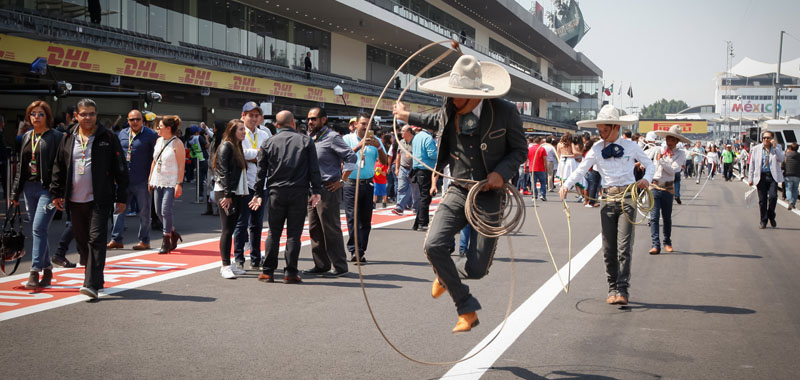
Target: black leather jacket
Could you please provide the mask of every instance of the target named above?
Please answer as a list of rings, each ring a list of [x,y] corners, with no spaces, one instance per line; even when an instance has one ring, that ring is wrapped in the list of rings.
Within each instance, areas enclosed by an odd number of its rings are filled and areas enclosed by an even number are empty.
[[[52,169],[59,146],[63,138],[64,134],[57,130],[53,129],[49,129],[43,134],[37,147],[40,153],[37,165],[39,170],[41,183],[44,189],[49,189],[52,177]],[[32,129],[23,135],[19,156],[20,166],[16,173],[12,187],[11,196],[13,200],[18,201],[23,191],[24,186],[30,173],[29,168],[29,161],[22,162],[22,151],[27,145],[31,144]]]
[[[215,158],[216,164],[214,172],[215,178],[215,182],[220,184],[223,189],[224,197],[229,198],[233,197],[243,170],[239,165],[235,158],[233,143],[225,141],[217,149]]]

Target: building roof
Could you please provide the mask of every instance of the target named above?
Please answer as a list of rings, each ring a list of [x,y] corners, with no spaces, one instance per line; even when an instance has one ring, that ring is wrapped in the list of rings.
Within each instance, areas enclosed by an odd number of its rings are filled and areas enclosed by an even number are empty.
[[[757,61],[748,57],[745,57],[737,64],[731,68],[730,73],[744,77],[753,77],[771,74],[774,74],[777,70],[777,64],[771,64]],[[791,61],[786,61],[781,64],[781,76],[788,76],[800,78],[800,57]]]

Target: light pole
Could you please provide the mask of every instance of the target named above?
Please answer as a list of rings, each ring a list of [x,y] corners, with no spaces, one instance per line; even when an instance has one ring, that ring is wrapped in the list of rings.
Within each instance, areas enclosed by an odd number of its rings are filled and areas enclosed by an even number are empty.
[[[775,78],[774,87],[773,110],[773,119],[778,119],[778,98],[779,94],[778,90],[780,86],[780,75],[782,55],[782,51],[783,35],[787,32],[783,31],[780,31],[779,56],[778,57],[777,70]]]
[[[738,95],[737,100],[739,101],[740,107],[740,115],[739,122],[738,133],[741,134],[742,130],[742,97]],[[736,138],[733,139],[736,140]]]

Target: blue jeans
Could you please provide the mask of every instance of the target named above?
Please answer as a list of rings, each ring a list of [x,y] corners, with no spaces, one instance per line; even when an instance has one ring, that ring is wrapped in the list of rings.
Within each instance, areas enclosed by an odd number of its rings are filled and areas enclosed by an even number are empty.
[[[262,205],[258,210],[254,211],[249,208],[248,204],[252,199],[255,191],[251,189],[248,195],[240,197],[240,202],[239,206],[240,214],[233,234],[234,242],[234,257],[237,263],[244,263],[244,248],[249,239],[251,248],[250,253],[251,263],[261,263],[261,238],[263,227],[264,214],[268,213],[269,201],[269,193],[261,189]]]
[[[139,212],[137,215],[139,219],[139,226],[138,237],[139,241],[145,244],[150,244],[150,239],[149,235],[151,226],[151,206],[152,196],[149,192],[147,182],[136,184],[130,184],[127,190],[128,199],[136,198],[139,208]],[[122,243],[125,224],[125,219],[126,213],[124,212],[121,214],[113,214],[112,240],[118,243]]]
[[[477,237],[477,233],[471,225],[467,224],[460,232],[459,251],[460,256],[465,256],[473,258],[477,245],[476,239]]]
[[[594,205],[598,202],[592,199],[597,199],[599,189],[601,182],[601,176],[599,172],[592,170],[587,175],[587,185],[588,183],[587,189],[589,198],[589,204]]]
[[[650,213],[651,225],[650,224],[651,234],[652,246],[660,250],[661,246],[659,236],[659,215],[663,220],[664,245],[672,245],[671,238],[671,232],[672,222],[671,218],[673,203],[673,195],[667,191],[653,189],[652,191],[654,202],[654,206]]]
[[[163,234],[171,233],[174,229],[173,224],[173,208],[175,197],[175,188],[169,187],[155,187],[153,190],[154,194],[155,208],[156,214],[162,222],[163,228]]]
[[[680,198],[680,194],[681,182],[682,173],[680,172],[676,172],[674,178],[674,190],[675,192],[674,197]]]
[[[411,186],[409,174],[410,174],[410,169],[400,167],[397,178],[397,198],[396,209],[400,211],[404,211],[411,204],[412,200]]]
[[[38,271],[52,267],[50,263],[50,255],[48,241],[48,229],[56,210],[52,205],[52,198],[48,190],[44,189],[41,183],[35,182],[26,182],[23,189],[28,215],[31,222],[33,239],[32,250],[32,264],[31,271]]]
[[[784,180],[784,186],[786,190],[786,195],[787,201],[794,206],[797,200],[798,196],[798,186],[800,183],[800,177],[796,176],[786,176]]]
[[[542,199],[546,199],[547,181],[547,173],[544,171],[537,172],[533,172],[533,182],[532,186],[535,191],[535,197],[540,197],[541,195]],[[538,181],[539,187],[536,186]]]

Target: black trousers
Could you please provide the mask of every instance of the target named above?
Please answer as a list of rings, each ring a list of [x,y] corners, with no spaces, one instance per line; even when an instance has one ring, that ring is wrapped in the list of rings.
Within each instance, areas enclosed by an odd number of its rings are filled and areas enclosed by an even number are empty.
[[[428,226],[429,222],[429,209],[432,199],[430,192],[432,184],[432,172],[424,169],[415,169],[415,173],[414,177],[416,182],[419,186],[420,192],[420,199],[414,224],[418,226]]]
[[[84,286],[96,290],[104,289],[104,277],[103,272],[106,259],[106,246],[108,231],[108,221],[113,209],[112,204],[99,204],[93,201],[86,203],[67,202],[71,215],[72,229],[80,257],[80,263],[85,266]]]
[[[359,256],[363,258],[367,249],[371,228],[372,214],[374,207],[373,198],[374,190],[374,186],[372,182],[362,183],[359,188],[359,200],[355,199],[355,184],[347,183],[343,187],[345,210],[349,234],[348,240],[346,245],[349,252],[353,257],[355,254],[355,240],[354,221],[357,217],[358,233],[358,240]],[[356,200],[358,203],[358,215],[354,215],[354,208]]]
[[[775,220],[776,215],[775,211],[777,202],[777,193],[778,183],[773,178],[770,172],[762,172],[761,177],[757,185],[757,190],[759,199],[760,219],[760,223],[765,226],[769,220]]]
[[[726,181],[730,181],[732,179],[733,175],[733,163],[723,163],[723,169],[724,177]]]
[[[287,237],[285,253],[285,260],[286,266],[284,270],[285,275],[293,276],[298,273],[297,265],[301,246],[300,242],[308,204],[308,194],[305,189],[291,188],[269,188],[269,194],[268,213],[269,232],[266,242],[267,255],[264,263],[263,272],[271,275],[277,267],[279,244],[285,222],[287,229]]]
[[[240,201],[241,196],[235,194],[231,200],[231,207],[233,207],[233,211],[229,215],[220,207],[219,213],[221,220],[220,252],[222,261],[222,265],[227,266],[232,264],[230,259],[232,246],[233,234],[241,211],[239,199]],[[218,202],[224,198],[224,192],[220,191],[215,191],[215,198]]]
[[[329,270],[332,266],[336,271],[343,272],[348,270],[347,260],[341,228],[340,213],[340,198],[342,194],[342,189],[330,193],[323,185],[321,192],[321,200],[315,208],[308,207],[309,231],[311,240],[312,254],[316,269]]]
[[[459,259],[456,264],[451,257],[451,248],[454,243],[453,236],[463,229],[468,223],[465,214],[465,204],[468,190],[451,184],[438,207],[427,235],[424,245],[424,251],[436,274],[448,290],[454,302],[459,315],[479,310],[481,306],[477,299],[471,295],[468,286],[462,283],[461,279],[479,279],[487,275],[497,246],[497,239],[477,234],[475,244],[476,248],[475,252]],[[501,195],[499,191],[488,191],[479,193],[475,201],[476,206],[489,213],[495,213],[500,210],[501,200]],[[492,224],[500,223],[496,217],[492,217]]]

